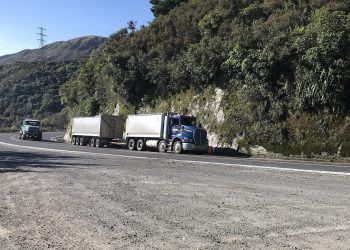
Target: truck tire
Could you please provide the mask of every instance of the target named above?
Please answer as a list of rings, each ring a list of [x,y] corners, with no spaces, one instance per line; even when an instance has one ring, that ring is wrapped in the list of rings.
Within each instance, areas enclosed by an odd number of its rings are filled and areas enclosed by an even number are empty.
[[[167,146],[165,141],[163,140],[162,140],[158,142],[158,151],[162,153],[166,153],[167,151]]]
[[[178,140],[177,142],[176,140],[173,146],[173,151],[177,154],[181,154],[183,150],[182,146],[182,142]]]
[[[91,148],[92,147],[96,147],[96,142],[95,138],[91,138],[90,143]]]
[[[99,138],[96,138],[95,142],[95,146],[98,147],[103,147],[103,144],[101,143]]]
[[[143,139],[138,139],[137,142],[136,147],[138,151],[143,151],[145,148],[145,144]]]
[[[76,137],[73,136],[71,140],[71,144],[76,145]]]
[[[136,148],[136,146],[135,139],[129,139],[128,144],[128,149],[131,150],[135,150]]]
[[[83,137],[80,137],[79,140],[79,145],[82,146],[83,146],[84,142],[84,141]]]

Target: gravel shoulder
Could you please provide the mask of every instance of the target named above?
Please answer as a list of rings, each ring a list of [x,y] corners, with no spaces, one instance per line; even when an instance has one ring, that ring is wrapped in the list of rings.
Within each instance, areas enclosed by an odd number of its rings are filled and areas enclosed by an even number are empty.
[[[70,154],[20,149],[0,145],[0,249],[41,249],[45,248],[66,249],[267,249],[350,249],[350,176],[254,169],[206,164],[186,163],[162,159],[156,160],[137,159],[105,156]]]

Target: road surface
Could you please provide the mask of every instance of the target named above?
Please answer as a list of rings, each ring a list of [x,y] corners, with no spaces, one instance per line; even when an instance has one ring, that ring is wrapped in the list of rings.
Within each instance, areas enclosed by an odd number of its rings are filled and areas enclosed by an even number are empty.
[[[135,152],[119,149],[81,147],[49,141],[56,133],[44,133],[44,142],[18,140],[15,134],[0,134],[0,249],[41,249],[45,248],[68,249],[270,249],[350,249],[350,166],[345,164],[253,159],[248,158],[189,155],[162,154],[155,152]]]

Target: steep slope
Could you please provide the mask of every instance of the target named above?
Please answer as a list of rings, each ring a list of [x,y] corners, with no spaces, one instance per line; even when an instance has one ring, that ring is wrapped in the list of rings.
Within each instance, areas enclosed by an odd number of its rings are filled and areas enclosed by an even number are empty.
[[[22,119],[26,117],[36,117],[41,119],[45,118],[46,126],[59,128],[64,126],[64,117],[57,115],[62,109],[58,94],[58,90],[61,85],[75,75],[80,63],[79,61],[74,61],[70,62],[56,62],[52,63],[34,62],[19,62],[8,65],[0,65],[0,130],[7,130],[11,127],[16,130]]]
[[[45,62],[60,62],[74,60],[78,60],[83,58],[87,56],[94,50],[98,49],[108,38],[96,36],[87,36],[83,37],[77,38],[66,41],[62,41],[49,44],[45,46],[41,49],[28,50],[24,50],[15,54],[0,56],[0,65],[10,64],[16,62],[27,62],[42,61],[42,54],[43,52]]]
[[[74,76],[84,59],[90,55],[92,51],[100,49],[102,45],[108,38],[93,36],[87,36],[63,42],[56,42],[48,45],[43,48],[45,55],[45,60],[41,61],[41,50],[26,50],[12,55],[8,55],[0,57],[0,130],[7,131],[11,128],[16,130],[21,120],[25,117],[36,117],[43,120],[49,129],[62,129],[65,124],[65,115],[61,111],[63,107],[59,98],[59,90],[60,86]]]
[[[171,6],[157,14],[156,18],[150,25],[139,30],[123,29],[113,35],[101,51],[88,59],[80,69],[76,78],[61,86],[61,100],[70,116],[113,112],[115,106],[124,114],[149,110],[165,111],[174,109],[189,113],[197,109],[197,115],[210,133],[217,134],[221,142],[231,146],[240,137],[239,146],[247,148],[258,144],[272,151],[287,154],[301,154],[311,157],[315,154],[322,155],[350,155],[350,83],[350,1],[336,0],[283,1],[277,0],[221,0],[185,1],[166,0],[150,2],[156,7]],[[224,94],[220,103],[224,117],[222,121],[209,121],[207,112],[197,107],[203,107],[209,111],[217,104],[207,101],[216,99],[205,94],[215,89]],[[190,105],[199,97],[197,105]]]

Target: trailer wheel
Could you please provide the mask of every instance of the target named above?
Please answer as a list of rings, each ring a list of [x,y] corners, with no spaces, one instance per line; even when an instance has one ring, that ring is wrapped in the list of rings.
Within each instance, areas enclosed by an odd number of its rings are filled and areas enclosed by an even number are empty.
[[[71,142],[71,144],[76,145],[76,138],[74,137],[72,137]]]
[[[100,143],[100,139],[98,138],[96,138],[95,142],[95,146],[97,147],[101,147],[104,146]]]
[[[138,151],[143,151],[145,149],[144,140],[143,139],[139,139],[137,142],[136,147]]]
[[[136,144],[134,139],[130,139],[128,142],[128,146],[129,150],[135,150],[136,148]]]
[[[165,141],[163,140],[162,140],[158,142],[158,151],[162,153],[166,153],[167,151],[167,146]]]
[[[173,149],[176,154],[181,154],[183,149],[182,146],[182,142],[178,140],[177,142],[176,140],[173,146]]]
[[[95,138],[91,138],[90,143],[91,148],[92,147],[96,147],[96,143]]]
[[[83,137],[80,137],[79,141],[79,145],[82,146],[83,146],[84,142],[84,141]]]

